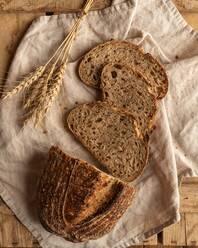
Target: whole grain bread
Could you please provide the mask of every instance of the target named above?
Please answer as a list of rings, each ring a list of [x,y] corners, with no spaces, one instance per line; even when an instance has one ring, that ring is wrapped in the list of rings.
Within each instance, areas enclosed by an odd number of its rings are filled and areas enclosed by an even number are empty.
[[[168,88],[168,81],[166,73],[162,65],[154,58],[150,54],[146,54],[136,45],[130,42],[124,41],[115,40],[111,40],[97,46],[87,53],[82,60],[79,67],[79,75],[82,81],[86,84],[93,87],[100,88],[101,81],[100,79],[103,67],[109,63],[113,62],[116,63],[126,63],[131,65],[135,69],[141,72],[148,80],[150,90],[154,95],[157,99],[161,99],[166,95]]]
[[[113,102],[118,108],[124,108],[128,112],[132,114],[137,121],[140,126],[142,134],[146,134],[152,127],[155,115],[157,110],[155,97],[149,92],[149,86],[147,81],[140,72],[136,71],[130,67],[126,65],[115,63],[110,63],[105,66],[102,71],[101,78],[101,85],[103,100]]]
[[[146,135],[142,137],[140,130],[133,116],[120,110],[106,102],[99,102],[95,103],[85,104],[80,105],[71,111],[68,116],[67,121],[69,128],[76,137],[96,158],[100,162],[105,166],[110,174],[125,181],[132,181],[140,175],[146,165],[148,157],[148,136]]]
[[[104,235],[113,229],[119,219],[124,213],[130,204],[134,195],[134,188],[119,180],[110,176],[84,161],[73,158],[65,154],[57,147],[52,147],[49,153],[49,157],[45,168],[40,180],[38,193],[39,211],[41,222],[46,229],[73,242],[80,242],[98,238]]]

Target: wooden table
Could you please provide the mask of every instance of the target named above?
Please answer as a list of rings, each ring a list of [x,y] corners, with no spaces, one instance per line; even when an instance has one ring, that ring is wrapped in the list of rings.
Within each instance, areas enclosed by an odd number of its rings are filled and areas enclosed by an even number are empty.
[[[8,67],[14,52],[21,38],[33,19],[41,15],[51,14],[59,12],[63,12],[72,11],[80,8],[83,2],[82,0],[72,0],[74,1],[64,0],[55,1],[49,0],[39,0],[35,1],[27,0],[0,0],[0,78],[5,78]],[[198,178],[185,179],[180,189],[181,199],[181,216],[182,218],[180,222],[167,228],[161,233],[152,237],[139,246],[140,247],[153,245],[176,246],[198,246]],[[28,231],[16,218],[12,212],[0,198],[0,247],[39,247],[37,242]],[[184,17],[194,28],[198,30],[198,0],[174,0],[179,9]],[[112,0],[97,0],[95,3],[94,8],[102,8],[109,5]]]

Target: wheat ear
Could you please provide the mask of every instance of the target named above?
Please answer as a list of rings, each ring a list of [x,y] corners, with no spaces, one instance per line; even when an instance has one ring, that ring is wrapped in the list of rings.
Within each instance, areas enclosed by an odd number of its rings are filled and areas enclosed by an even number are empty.
[[[60,90],[63,80],[67,65],[69,53],[72,45],[72,43],[76,36],[76,34],[82,20],[87,14],[94,0],[87,0],[85,5],[79,17],[72,27],[69,33],[52,56],[45,65],[41,66],[22,80],[20,84],[13,89],[8,92],[4,92],[3,99],[10,97],[26,89],[27,94],[25,96],[23,104],[24,104],[24,108],[28,110],[27,118],[24,124],[30,121],[33,121],[35,126],[39,124],[51,107]],[[33,83],[36,82],[36,84]]]
[[[4,94],[3,95],[2,100],[4,100],[24,90],[35,81],[39,79],[42,75],[45,69],[45,66],[41,66],[39,67],[33,72],[29,74],[30,75],[26,77],[21,81],[22,82],[10,91]]]
[[[46,95],[42,97],[38,103],[37,107],[31,111],[30,110],[30,114],[26,119],[24,124],[28,124],[27,123],[32,121],[36,127],[37,126],[42,122],[44,116],[48,111],[53,103],[58,94],[59,93],[65,72],[67,64],[65,63],[59,67],[54,76],[51,80],[53,80],[53,84],[50,84],[50,85],[47,90]]]
[[[45,104],[43,110],[44,114],[46,114],[52,105],[54,101],[60,90],[61,85],[62,85],[65,72],[66,71],[67,63],[63,63],[65,64],[62,64],[57,72],[54,77],[53,84],[49,88],[48,90],[46,99]]]
[[[37,119],[38,121],[42,118],[44,117],[51,107],[54,101],[58,95],[60,91],[62,83],[63,83],[63,79],[67,65],[67,63],[65,63],[61,65],[54,76],[53,80],[53,84],[48,89],[44,104],[41,111],[38,112]]]
[[[33,86],[29,88],[29,94],[27,94],[25,98],[23,103],[24,105],[24,109],[26,109],[30,108],[35,107],[37,100],[39,104],[42,98],[43,99],[47,92],[47,89],[49,85],[49,80],[50,80],[52,76],[56,65],[55,64],[51,66],[50,73],[48,69],[38,81],[36,85],[31,85]]]

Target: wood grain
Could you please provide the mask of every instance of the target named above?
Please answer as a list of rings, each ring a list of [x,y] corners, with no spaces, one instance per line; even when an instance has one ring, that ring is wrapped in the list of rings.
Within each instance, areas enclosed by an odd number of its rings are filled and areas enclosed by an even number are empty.
[[[16,49],[16,47],[24,33],[34,18],[41,14],[10,14],[9,15],[5,14],[0,14],[0,34],[1,32],[0,41],[0,78],[5,78],[7,69],[8,71],[8,66],[12,58],[13,54]],[[2,200],[0,200],[0,247],[34,247],[38,246],[38,242],[34,239],[27,229],[19,222],[13,214],[11,210],[4,204]],[[1,79],[1,85],[3,82]]]
[[[39,13],[35,14],[28,13],[30,14],[1,14],[0,17],[0,35],[1,33],[0,40],[0,79],[5,78],[8,67],[10,63],[15,50],[21,38],[34,18],[42,14]],[[3,83],[1,79],[1,85]]]
[[[0,0],[0,13],[23,11],[21,12],[34,12],[29,14],[25,13],[0,14],[0,30],[1,34],[0,39],[0,77],[4,77],[16,47],[27,28],[35,17],[39,16],[41,11],[48,12],[63,12],[76,10],[81,8],[83,0],[75,0],[71,1],[67,0],[61,0],[57,1],[51,0],[37,0],[35,5],[35,0]],[[192,178],[188,179],[185,179],[180,190],[181,200],[182,221],[176,225],[166,228],[162,234],[162,241],[164,245],[170,245],[169,248],[182,246],[186,244],[190,246],[198,245],[198,192],[198,178]],[[38,247],[38,243],[27,230],[16,218],[8,207],[0,199],[0,247],[18,247],[22,248],[31,247]],[[174,0],[180,10],[185,11],[181,13],[187,21],[193,28],[198,29],[198,0]],[[152,244],[157,248],[162,246],[156,246],[158,242],[157,235],[156,234],[137,248],[149,248]],[[95,8],[102,8],[109,5],[111,1],[109,0],[96,0]],[[190,13],[196,11],[197,13]]]
[[[163,230],[163,245],[171,246],[174,245],[181,245],[185,246],[186,244],[186,236],[185,223],[185,213],[181,214],[181,221],[178,223],[172,225],[168,227]]]
[[[187,245],[190,246],[198,246],[198,214],[196,213],[187,213],[185,214],[186,222],[186,233]]]
[[[72,11],[80,9],[85,1],[83,0],[60,0],[56,1],[52,0],[37,0],[35,5],[35,0],[0,0],[0,12],[14,12],[18,11],[33,12],[44,12],[42,11],[49,12],[65,12]],[[111,0],[95,0],[93,5],[93,9],[100,9],[109,6],[111,2]]]
[[[14,215],[12,211],[7,207],[1,198],[0,199],[0,216],[4,216],[2,215],[7,216],[8,215],[13,216]]]
[[[182,185],[182,186],[180,189],[180,196],[181,200],[180,205],[180,210],[181,212],[192,213],[197,213],[198,215],[198,192],[197,194],[198,188],[198,178],[186,178]]]
[[[191,28],[193,28],[198,31],[198,10],[196,13],[182,12],[182,14],[184,18],[187,22],[188,23],[193,27]]]
[[[7,208],[5,204],[3,206],[1,200],[0,225],[0,247],[33,247],[38,246],[38,242],[34,240],[34,239],[31,234],[13,215],[11,211]]]
[[[146,246],[153,245],[151,246],[156,245],[158,244],[158,240],[157,235],[153,235],[153,236],[143,242],[144,247],[146,244]]]
[[[84,1],[82,0],[72,0],[74,1],[66,0],[61,0],[57,1],[51,0],[37,0],[36,5],[34,0],[0,0],[0,12],[14,12],[18,11],[35,12],[41,12],[45,11],[52,12],[63,12],[76,10],[81,8]],[[173,1],[180,11],[190,11],[194,12],[198,11],[198,0],[173,0]],[[103,8],[110,5],[111,1],[112,0],[95,0],[94,6],[93,7],[94,9],[98,9]]]
[[[198,0],[173,0],[173,1],[177,7],[180,11],[189,11],[187,12],[191,11],[194,12],[198,11]]]

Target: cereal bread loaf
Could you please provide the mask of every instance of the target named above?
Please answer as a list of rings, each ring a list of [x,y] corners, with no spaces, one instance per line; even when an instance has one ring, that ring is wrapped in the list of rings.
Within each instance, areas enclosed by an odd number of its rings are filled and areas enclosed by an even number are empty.
[[[119,219],[125,212],[131,203],[134,193],[134,188],[119,180],[101,171],[94,166],[84,161],[69,156],[65,154],[57,147],[52,147],[49,153],[49,157],[45,168],[41,177],[38,191],[39,213],[41,222],[46,229],[73,242],[80,242],[98,238],[110,232],[116,224]]]

